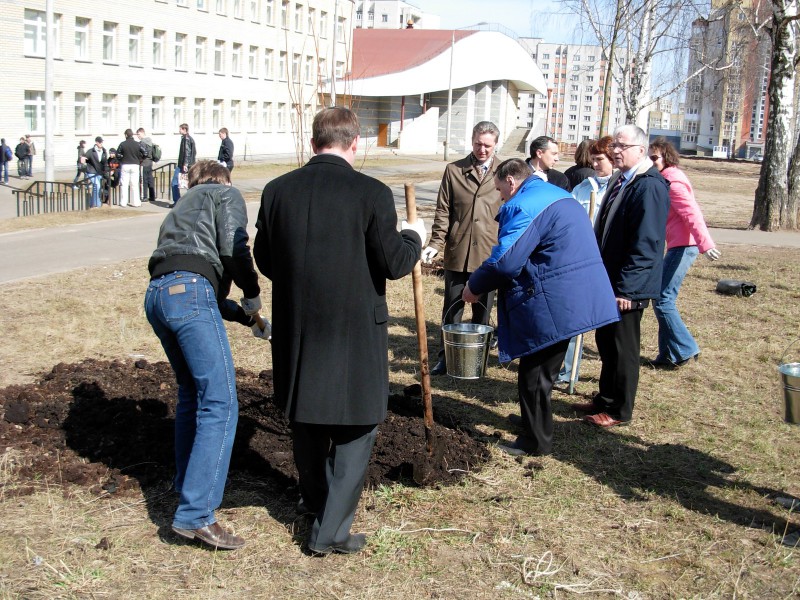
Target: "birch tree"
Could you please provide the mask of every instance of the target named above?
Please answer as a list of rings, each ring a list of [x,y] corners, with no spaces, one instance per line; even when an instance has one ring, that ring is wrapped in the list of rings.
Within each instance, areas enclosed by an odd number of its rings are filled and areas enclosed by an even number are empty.
[[[772,0],[771,36],[772,44],[770,72],[771,76],[768,88],[769,110],[766,140],[758,185],[755,196],[753,213],[749,228],[758,228],[765,231],[772,231],[782,228],[797,229],[797,196],[800,192],[798,167],[794,164],[800,156],[792,126],[795,115],[795,76],[798,58],[797,45],[797,29],[798,9],[796,0]]]

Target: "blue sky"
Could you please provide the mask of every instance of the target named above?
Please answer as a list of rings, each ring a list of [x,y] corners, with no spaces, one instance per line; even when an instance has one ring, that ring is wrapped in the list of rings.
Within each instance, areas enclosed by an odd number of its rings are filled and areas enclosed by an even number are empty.
[[[550,42],[572,42],[574,24],[571,18],[563,16],[564,10],[561,3],[556,0],[409,0],[409,2],[425,11],[441,16],[441,29],[452,29],[471,25],[482,22],[497,23],[511,30],[519,36],[526,37],[541,37]]]

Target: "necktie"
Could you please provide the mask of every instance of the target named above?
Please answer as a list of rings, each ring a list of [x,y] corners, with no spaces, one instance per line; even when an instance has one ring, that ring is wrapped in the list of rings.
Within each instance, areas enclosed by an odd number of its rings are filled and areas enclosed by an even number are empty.
[[[625,181],[624,175],[620,175],[611,190],[602,203],[600,221],[600,231],[603,231],[605,227],[605,223],[611,206],[618,195]]]
[[[479,165],[477,170],[478,172],[478,177],[479,181],[482,181],[486,174],[488,170],[488,165],[484,164],[483,165]]]

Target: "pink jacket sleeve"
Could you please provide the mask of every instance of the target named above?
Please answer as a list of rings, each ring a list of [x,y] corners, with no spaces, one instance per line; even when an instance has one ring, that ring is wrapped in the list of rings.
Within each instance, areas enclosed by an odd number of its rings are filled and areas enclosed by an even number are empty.
[[[661,173],[670,183],[670,208],[667,221],[666,232],[666,242],[667,248],[696,245],[701,254],[716,246],[710,235],[700,208],[695,198],[691,184],[683,171],[675,167],[667,167]]]

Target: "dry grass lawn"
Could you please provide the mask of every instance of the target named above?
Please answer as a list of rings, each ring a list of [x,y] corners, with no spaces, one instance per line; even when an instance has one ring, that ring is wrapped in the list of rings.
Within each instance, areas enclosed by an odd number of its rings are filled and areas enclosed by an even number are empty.
[[[366,492],[354,528],[368,533],[368,549],[359,555],[312,558],[302,554],[293,535],[298,525],[268,480],[232,480],[220,517],[249,541],[244,550],[218,554],[174,541],[167,528],[174,499],[169,495],[132,502],[94,496],[44,480],[35,495],[17,498],[4,492],[14,487],[14,470],[22,458],[9,451],[0,456],[0,598],[9,598],[617,598],[797,598],[800,594],[800,552],[779,545],[783,530],[800,527],[800,517],[775,505],[771,498],[778,492],[800,496],[800,428],[783,422],[780,378],[776,369],[784,349],[800,334],[800,265],[796,250],[722,246],[723,259],[714,264],[700,257],[686,279],[678,305],[702,347],[702,360],[678,371],[657,371],[643,365],[634,421],[629,427],[604,432],[582,424],[567,405],[594,392],[600,366],[590,334],[576,397],[554,392],[555,451],[552,457],[516,460],[494,451],[489,463],[454,487],[423,489],[396,486]],[[84,357],[161,360],[164,355],[144,316],[142,302],[147,279],[144,259],[0,286],[4,346],[0,356],[0,385],[29,382],[59,362],[75,362]],[[458,408],[465,421],[489,436],[514,439],[505,415],[517,411],[515,364],[500,366],[493,354],[486,378],[470,382],[434,377],[434,401]],[[410,277],[389,285],[391,386],[394,392],[418,379],[418,364]],[[270,347],[252,338],[244,327],[229,326],[237,366],[256,371],[270,367]],[[724,212],[727,174],[704,182],[690,172],[710,223],[742,222]],[[436,351],[442,282],[434,276],[424,276],[429,345]],[[717,295],[713,288],[721,277],[756,281],[759,291],[749,299]],[[643,357],[656,355],[656,322],[650,310],[643,321]],[[800,343],[792,356],[800,361]]]

